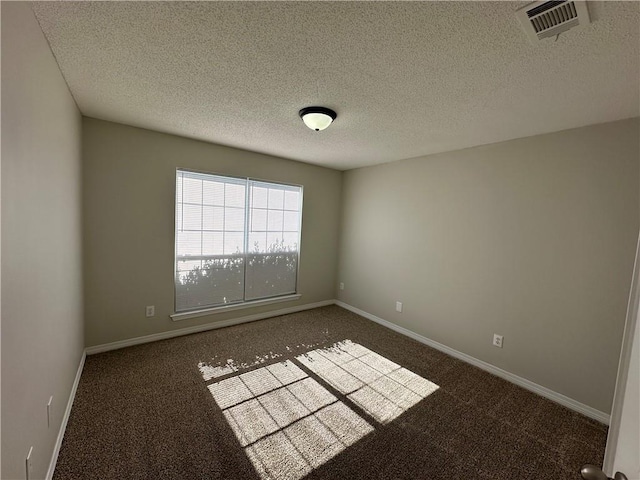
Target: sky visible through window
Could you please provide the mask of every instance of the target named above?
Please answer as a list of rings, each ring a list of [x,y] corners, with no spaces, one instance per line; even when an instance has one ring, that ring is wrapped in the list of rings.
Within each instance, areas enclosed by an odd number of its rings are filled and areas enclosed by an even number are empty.
[[[439,388],[433,383],[359,344],[345,340],[327,348],[319,348],[286,360],[241,374],[227,370],[216,371],[199,364],[205,382],[217,376],[211,372],[235,374],[210,384],[208,388],[254,467],[263,480],[299,480],[374,430],[376,424],[388,424]],[[343,394],[371,418],[365,419],[333,394],[330,389]],[[327,384],[324,386],[306,373],[307,368]]]

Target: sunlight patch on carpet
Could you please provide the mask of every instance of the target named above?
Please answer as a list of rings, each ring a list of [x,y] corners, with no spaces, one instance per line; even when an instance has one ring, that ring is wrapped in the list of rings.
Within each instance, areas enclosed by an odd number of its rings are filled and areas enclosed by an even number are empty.
[[[248,361],[239,362],[233,359],[219,360],[214,357],[207,361],[203,361],[199,362],[198,367],[204,380],[206,381],[232,374],[241,370],[245,370],[284,356],[290,356],[294,350],[299,351],[303,351],[317,346],[318,343],[307,344],[303,343],[292,346],[286,346],[286,353],[279,353],[271,351],[265,355],[256,355],[252,360]]]
[[[263,480],[299,480],[374,430],[374,427],[292,361],[287,360],[238,375],[236,370],[229,368],[223,375],[236,374],[211,384],[208,388],[247,456]],[[345,340],[330,347],[317,349],[294,358],[382,425],[388,423],[438,389],[437,385],[410,371],[361,345]],[[210,370],[203,369],[201,363],[199,367],[205,380],[216,378]]]
[[[296,357],[298,361],[308,368],[382,424],[388,423],[437,390],[439,386],[408,370],[361,345],[346,340],[326,349],[318,349]]]

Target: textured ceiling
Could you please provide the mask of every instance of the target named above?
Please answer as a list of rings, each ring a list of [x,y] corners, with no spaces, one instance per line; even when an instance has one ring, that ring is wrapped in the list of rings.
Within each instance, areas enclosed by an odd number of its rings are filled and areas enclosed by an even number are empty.
[[[513,12],[527,3],[514,2],[114,2],[42,2],[32,6],[79,107],[84,115],[341,169],[357,167],[637,116],[640,112],[640,2],[589,2],[592,24],[571,31],[532,46]],[[333,108],[339,114],[336,123],[323,132],[313,132],[303,125],[297,113],[300,108],[316,104]]]

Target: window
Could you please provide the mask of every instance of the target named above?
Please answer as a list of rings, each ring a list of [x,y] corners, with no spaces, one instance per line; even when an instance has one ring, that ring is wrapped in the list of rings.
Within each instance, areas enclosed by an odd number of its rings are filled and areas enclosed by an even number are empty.
[[[301,225],[302,187],[181,170],[177,170],[176,181],[175,278],[175,305],[178,312],[252,301],[297,293],[297,276]]]

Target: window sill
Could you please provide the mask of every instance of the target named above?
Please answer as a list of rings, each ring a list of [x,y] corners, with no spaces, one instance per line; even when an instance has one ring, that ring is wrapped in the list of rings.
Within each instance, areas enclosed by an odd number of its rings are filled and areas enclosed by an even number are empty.
[[[301,298],[302,294],[294,294],[284,296],[266,299],[252,301],[203,309],[199,310],[177,313],[170,315],[170,318],[174,321],[178,321],[210,315],[255,307],[272,304],[297,300]]]

